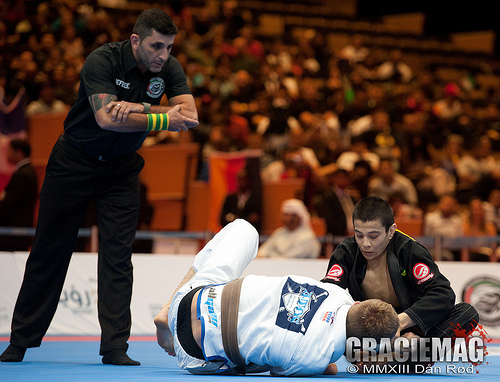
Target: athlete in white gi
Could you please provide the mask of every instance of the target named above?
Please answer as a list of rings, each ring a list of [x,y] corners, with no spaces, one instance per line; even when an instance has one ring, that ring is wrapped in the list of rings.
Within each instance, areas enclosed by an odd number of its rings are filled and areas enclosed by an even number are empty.
[[[253,364],[256,371],[269,370],[273,375],[294,376],[307,376],[321,374],[344,354],[346,339],[346,320],[347,314],[354,301],[344,289],[331,284],[326,284],[304,276],[272,277],[250,275],[245,277],[241,289],[237,327],[237,334],[239,351],[246,364]],[[168,325],[173,336],[173,342],[179,366],[195,374],[219,373],[233,370],[236,365],[230,361],[223,348],[220,325],[221,295],[224,284],[240,277],[245,268],[256,257],[259,241],[258,233],[249,222],[239,219],[225,226],[196,256],[193,266],[195,273],[173,296],[168,313]],[[181,346],[177,333],[177,320],[179,303],[185,295],[197,286],[206,286],[198,294],[196,309],[201,325],[201,347],[205,361],[191,356]],[[158,329],[158,343],[168,351],[161,334]],[[159,321],[160,313],[154,321],[160,329]]]

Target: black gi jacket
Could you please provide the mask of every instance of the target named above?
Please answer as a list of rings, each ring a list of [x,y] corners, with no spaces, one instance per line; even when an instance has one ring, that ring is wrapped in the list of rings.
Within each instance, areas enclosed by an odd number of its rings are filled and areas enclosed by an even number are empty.
[[[392,284],[400,306],[395,308],[398,313],[405,312],[418,326],[424,334],[431,328],[443,320],[448,313],[453,309],[455,302],[455,295],[448,280],[440,272],[431,255],[425,247],[409,236],[397,230],[387,246],[387,264]],[[367,299],[361,288],[361,284],[365,276],[367,263],[358,246],[354,236],[346,239],[336,247],[329,262],[328,271],[325,278],[320,281],[336,284],[343,288],[348,289],[354,300],[362,301]]]

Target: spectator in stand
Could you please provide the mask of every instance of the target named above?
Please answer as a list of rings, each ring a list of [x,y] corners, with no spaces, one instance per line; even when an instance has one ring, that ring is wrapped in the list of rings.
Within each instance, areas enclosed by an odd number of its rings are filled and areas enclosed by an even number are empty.
[[[389,59],[380,65],[378,69],[379,80],[384,81],[391,81],[397,83],[409,83],[413,77],[413,73],[411,69],[407,64],[403,62],[403,54],[401,50],[397,49],[392,49],[389,54]]]
[[[6,74],[2,73],[0,75],[0,134],[7,136],[12,136],[12,134],[24,134],[26,122],[25,119],[25,88],[22,86],[15,86],[7,80]]]
[[[401,165],[400,172],[402,173],[413,181],[417,181],[425,174],[425,170],[427,166],[431,165],[431,156],[428,148],[432,137],[435,143],[439,139],[429,131],[423,113],[405,113],[402,117],[402,123],[395,133],[398,145],[401,149]]]
[[[238,2],[235,0],[224,0],[221,5],[221,18],[220,23],[224,28],[224,36],[225,40],[231,40],[237,37],[240,30],[246,23],[238,6]]]
[[[443,97],[434,103],[432,110],[434,115],[441,120],[449,121],[454,119],[461,115],[462,111],[462,107],[460,98],[461,94],[461,90],[457,84],[452,82],[448,82],[445,86],[443,90]]]
[[[378,79],[378,67],[379,67],[376,55],[372,52],[370,52],[364,61],[359,63],[355,66],[354,70],[358,72],[364,80],[369,81],[374,81]]]
[[[450,134],[447,138],[442,154],[441,165],[448,173],[456,178],[457,177],[456,168],[459,161],[463,154],[464,150],[464,140],[463,136],[455,134]]]
[[[393,210],[394,216],[396,220],[401,219],[422,219],[423,215],[423,211],[419,208],[414,206],[409,205],[406,201],[404,197],[400,192],[396,192],[390,196],[388,201],[390,205]]]
[[[418,198],[416,189],[411,180],[396,171],[392,158],[383,158],[380,162],[378,173],[369,181],[369,196],[377,196],[387,201],[389,200],[390,196],[399,191],[404,197],[408,204],[414,207],[418,205]]]
[[[79,73],[75,66],[69,65],[61,64],[53,71],[51,80],[53,80],[55,95],[56,99],[63,101],[67,105],[72,105],[76,101],[77,97],[79,82]]]
[[[326,105],[322,95],[315,80],[311,78],[304,78],[300,83],[300,88],[299,97],[294,100],[293,101],[290,107],[290,113],[294,118],[299,118],[300,113],[305,111],[318,113],[326,111]]]
[[[231,67],[227,65],[222,63],[218,63],[215,67],[214,72],[209,84],[209,90],[211,95],[220,99],[224,100],[230,96],[235,88],[235,84],[232,78]]]
[[[487,105],[485,109],[485,113],[483,123],[483,130],[485,131],[500,132],[500,107],[498,102],[492,102]]]
[[[246,104],[250,103],[253,99],[258,90],[254,84],[252,76],[245,70],[238,70],[233,76],[234,87],[232,92],[227,99],[229,103],[235,103]]]
[[[358,34],[354,34],[352,37],[352,43],[345,46],[339,51],[339,56],[348,60],[351,66],[354,67],[356,64],[364,62],[369,55],[370,51],[364,44],[364,40],[362,35]]]
[[[462,218],[458,213],[458,206],[457,199],[450,195],[445,195],[440,198],[437,208],[433,211],[429,211],[424,214],[424,236],[437,236],[450,238],[463,236],[463,222]],[[444,251],[441,257],[445,260],[460,260],[460,255],[459,251]]]
[[[473,198],[468,205],[467,217],[464,221],[463,231],[465,236],[481,237],[488,236],[497,236],[497,230],[493,222],[487,220],[481,199],[477,198]],[[469,253],[469,259],[473,261],[489,261],[489,259],[492,254],[492,248],[489,246],[481,246],[467,249]]]
[[[417,87],[410,92],[406,100],[405,106],[414,113],[426,113],[430,111],[432,107],[431,100],[426,96],[426,92],[421,88]]]
[[[460,158],[456,166],[458,181],[457,189],[461,191],[459,201],[464,204],[469,202],[472,196],[480,195],[485,200],[492,188],[495,188],[495,183],[500,177],[499,168],[500,170],[500,163],[493,153],[491,145],[491,139],[486,136],[482,136],[478,141],[474,143],[468,152]]]
[[[76,28],[72,25],[67,25],[62,28],[60,42],[59,40],[58,45],[63,52],[66,60],[77,59],[82,56],[85,52],[83,41],[77,34]]]
[[[30,102],[26,108],[26,114],[28,117],[36,114],[49,113],[64,113],[69,110],[69,106],[65,104],[60,100],[55,98],[55,90],[53,86],[50,82],[43,83],[43,85],[39,93],[39,97],[37,100]]]
[[[239,35],[246,40],[245,53],[253,57],[256,61],[260,63],[265,57],[265,51],[264,44],[259,40],[255,36],[254,27],[250,24],[245,24],[239,31]]]
[[[260,247],[258,253],[258,257],[295,258],[316,258],[320,256],[321,245],[312,228],[310,222],[310,214],[303,202],[297,199],[288,199],[283,202],[281,208],[281,218],[282,226],[276,229]]]
[[[486,134],[480,137],[479,141],[480,165],[481,163],[482,172],[481,177],[476,185],[474,194],[484,200],[486,200],[493,189],[500,187],[500,158],[498,145],[500,141],[499,136],[493,133],[491,136]],[[496,137],[495,141],[492,137]],[[496,148],[493,148],[495,144]]]
[[[354,205],[350,192],[351,181],[348,172],[342,169],[337,169],[329,176],[330,188],[324,191],[317,202],[316,209],[319,216],[325,219],[327,228],[327,232],[335,236],[349,236],[354,234],[354,230],[352,216]]]
[[[50,55],[50,53],[57,45],[57,41],[55,36],[51,33],[45,33],[41,36],[39,44],[37,48],[33,53],[34,55],[34,59],[37,63],[38,67],[43,68]]]
[[[389,114],[385,109],[381,107],[373,110],[370,114],[362,117],[353,122],[350,126],[352,136],[358,136],[363,135],[365,141],[370,143],[369,148],[380,157],[393,157],[398,170],[400,167],[400,162],[402,154],[401,150],[397,144],[395,139],[392,134],[391,120]]]
[[[263,180],[266,181],[276,182],[283,179],[303,178],[305,182],[302,198],[308,209],[313,209],[314,205],[312,201],[317,192],[325,187],[325,179],[317,171],[320,165],[313,150],[302,145],[302,132],[293,132],[290,137],[290,143],[288,147],[283,150],[281,157],[270,163],[266,167],[262,169],[261,174]]]
[[[313,150],[302,145],[301,131],[297,131],[290,135],[290,139],[289,146],[283,150],[281,157],[271,163],[263,169],[262,174],[263,180],[270,181],[278,181],[282,179],[294,178],[299,177],[308,178],[313,170],[318,169],[320,164]]]
[[[338,168],[344,169],[350,172],[354,169],[355,163],[361,160],[363,160],[369,163],[371,167],[372,171],[378,170],[380,163],[380,157],[376,154],[368,149],[368,143],[363,136],[358,136],[351,139],[351,146],[349,150],[345,151],[337,158],[336,163]]]
[[[28,51],[23,51],[12,59],[9,69],[13,72],[12,79],[22,83],[22,85],[26,90],[26,102],[28,103],[38,98],[40,86],[41,82],[46,79],[46,75],[40,72],[40,69],[36,63],[32,52]]]
[[[491,191],[487,201],[483,203],[483,207],[485,211],[486,220],[492,222],[495,226],[497,232],[500,232],[500,189],[496,188]]]
[[[236,175],[237,187],[237,191],[226,196],[221,212],[220,219],[220,223],[222,227],[235,220],[241,218],[247,221],[255,227],[259,233],[261,229],[262,211],[262,196],[259,188],[256,184],[252,184],[252,180],[247,172],[244,168]]]
[[[38,197],[38,179],[35,171],[30,161],[31,148],[27,140],[15,139],[10,142],[7,156],[8,162],[16,167],[10,180],[5,189],[0,194],[0,226],[5,227],[33,227],[36,202]],[[31,237],[4,236],[0,236],[0,251],[24,251],[28,250],[31,243]]]
[[[201,8],[197,13],[193,15],[194,27],[195,31],[198,35],[202,37],[207,38],[209,34],[213,27],[213,20],[215,16],[212,11],[211,7],[207,5]]]
[[[304,130],[304,145],[312,149],[314,152],[321,166],[330,165],[336,159],[343,148],[339,132],[338,119],[334,113],[328,111],[323,114],[313,114],[309,112],[301,113],[299,122]]]
[[[247,51],[249,50],[248,41],[245,37],[239,36],[233,40],[231,44],[228,48],[230,54],[231,60],[231,68],[232,72],[237,72],[243,70],[247,72],[252,76],[256,76],[259,68],[259,63],[257,59]]]
[[[276,38],[272,44],[270,50],[269,54],[266,56],[266,60],[270,65],[274,66],[278,66],[282,69],[284,74],[291,72],[292,66],[292,56],[289,50],[281,38]]]
[[[321,68],[320,64],[316,58],[316,52],[311,45],[311,41],[313,34],[305,33],[296,35],[296,43],[297,49],[295,53],[292,68],[292,72],[301,74],[302,78],[311,77],[317,77],[319,73]]]
[[[360,160],[355,162],[353,170],[350,172],[351,184],[350,194],[353,199],[353,201],[357,202],[367,197],[368,195],[368,190],[369,182],[374,173],[371,166],[366,160]]]

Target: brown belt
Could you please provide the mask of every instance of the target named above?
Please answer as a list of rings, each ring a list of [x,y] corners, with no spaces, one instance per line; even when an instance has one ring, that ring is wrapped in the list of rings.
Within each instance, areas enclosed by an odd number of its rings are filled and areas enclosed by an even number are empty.
[[[229,359],[240,368],[243,369],[242,371],[244,374],[244,368],[247,366],[239,350],[237,334],[237,326],[239,306],[239,301],[243,277],[229,282],[224,286],[221,297],[221,333],[224,350]]]

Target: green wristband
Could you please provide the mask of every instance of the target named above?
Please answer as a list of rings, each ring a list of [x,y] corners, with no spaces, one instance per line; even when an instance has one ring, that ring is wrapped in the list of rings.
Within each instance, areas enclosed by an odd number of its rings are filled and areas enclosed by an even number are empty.
[[[154,130],[154,127],[152,114],[147,114],[148,121],[147,126],[147,127],[146,131],[150,131]]]
[[[159,114],[147,114],[148,120],[147,131],[155,131],[168,130],[169,124],[169,117],[167,113],[161,113]]]

